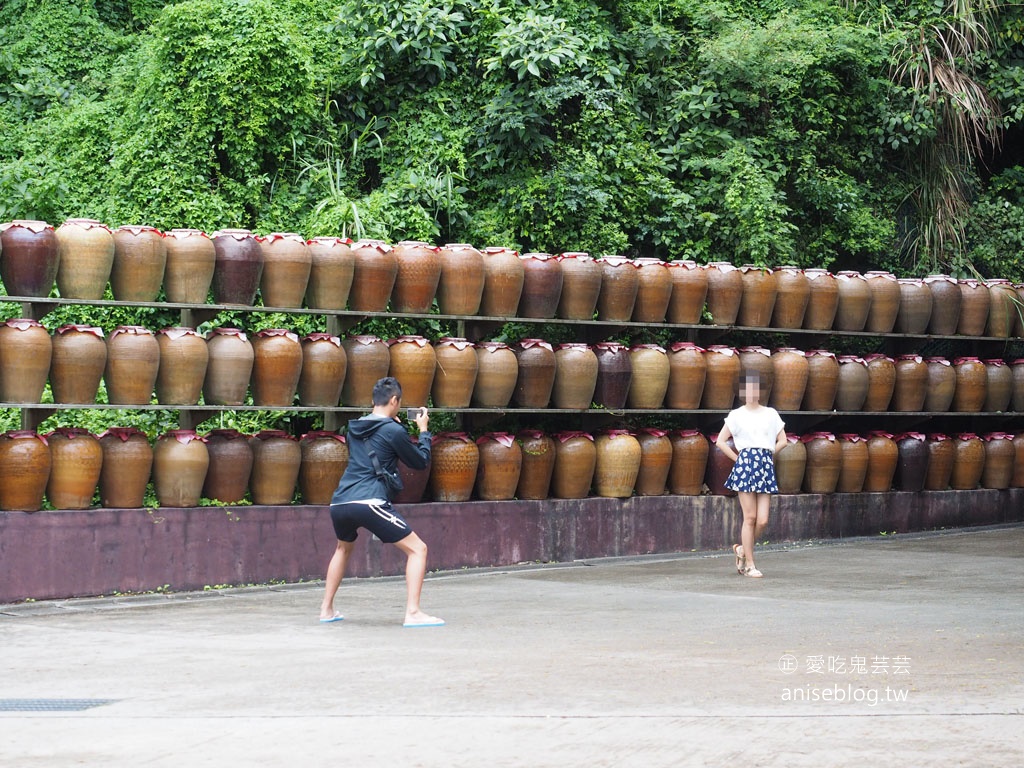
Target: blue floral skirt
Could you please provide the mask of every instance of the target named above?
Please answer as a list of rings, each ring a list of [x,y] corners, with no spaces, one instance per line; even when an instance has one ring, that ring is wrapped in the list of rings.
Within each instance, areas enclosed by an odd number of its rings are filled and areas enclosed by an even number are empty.
[[[778,487],[774,467],[773,450],[763,448],[747,448],[740,451],[733,468],[725,483],[725,487],[738,492],[767,493],[778,493]]]

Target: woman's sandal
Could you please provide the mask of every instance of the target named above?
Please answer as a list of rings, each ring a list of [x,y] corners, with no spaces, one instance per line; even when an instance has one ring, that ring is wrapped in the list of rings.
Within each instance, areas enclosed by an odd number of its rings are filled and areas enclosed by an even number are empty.
[[[756,567],[750,566],[745,568],[741,571],[742,575],[754,578],[762,578],[763,574]]]
[[[735,556],[735,565],[738,573],[742,575],[745,570],[745,558],[741,551],[743,546],[739,544],[735,544],[732,548]]]

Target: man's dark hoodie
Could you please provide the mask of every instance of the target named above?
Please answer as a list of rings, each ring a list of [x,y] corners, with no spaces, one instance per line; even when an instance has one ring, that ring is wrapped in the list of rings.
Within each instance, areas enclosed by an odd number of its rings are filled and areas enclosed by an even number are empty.
[[[332,504],[373,499],[389,499],[385,482],[377,477],[369,455],[370,450],[374,451],[382,467],[388,472],[396,473],[398,460],[415,469],[423,469],[428,465],[431,454],[431,434],[427,432],[420,433],[418,442],[412,440],[404,427],[396,419],[371,414],[348,422],[347,441],[350,457],[346,470],[332,498]]]

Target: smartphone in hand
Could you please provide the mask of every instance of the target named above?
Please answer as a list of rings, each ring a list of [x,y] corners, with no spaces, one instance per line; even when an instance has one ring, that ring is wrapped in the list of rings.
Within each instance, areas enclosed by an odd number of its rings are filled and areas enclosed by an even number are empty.
[[[411,421],[413,421],[420,416],[423,410],[422,407],[416,407],[414,408],[409,408],[407,412],[407,418]]]

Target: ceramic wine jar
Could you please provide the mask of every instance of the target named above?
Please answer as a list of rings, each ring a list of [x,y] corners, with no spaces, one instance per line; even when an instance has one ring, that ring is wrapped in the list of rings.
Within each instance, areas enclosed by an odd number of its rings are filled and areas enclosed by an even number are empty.
[[[502,247],[488,247],[483,250],[484,284],[480,308],[481,315],[492,317],[512,317],[516,314],[522,295],[525,277],[525,268],[516,250]]]
[[[281,430],[264,430],[252,436],[249,440],[253,453],[253,467],[249,482],[249,490],[254,504],[273,506],[290,505],[293,500],[298,480],[302,456],[301,446],[296,438]]]
[[[802,404],[802,410],[809,411],[829,411],[833,409],[838,388],[840,367],[835,355],[827,350],[818,349],[806,351],[808,374]]]
[[[804,351],[792,348],[779,348],[772,353],[773,377],[773,386],[768,404],[778,410],[787,411],[799,411],[807,385],[810,366]]]
[[[989,321],[991,299],[989,287],[985,282],[971,279],[958,280],[961,291],[961,301],[960,316],[956,332],[961,335],[974,336],[980,336],[984,334]]]
[[[141,326],[118,326],[107,339],[107,354],[104,378],[108,399],[111,404],[140,405],[150,405],[157,379],[160,361],[160,346],[153,332]]]
[[[157,299],[163,282],[166,264],[166,249],[164,233],[152,226],[125,225],[117,228],[113,233],[114,255],[110,276],[111,291],[115,301],[152,302]]]
[[[756,374],[759,379],[759,398],[761,403],[769,402],[774,382],[774,370],[770,349],[758,346],[740,347],[738,351],[741,365],[740,379],[741,383],[747,374]]]
[[[209,463],[202,490],[203,497],[229,504],[243,501],[247,493],[254,462],[253,448],[250,444],[250,436],[233,429],[213,429],[206,435]]]
[[[516,490],[516,497],[521,500],[539,500],[548,498],[555,463],[556,447],[554,439],[538,430],[522,430],[516,435],[521,447],[522,462],[519,480]]]
[[[1012,410],[1018,412],[1024,411],[1024,357],[1013,361],[1011,364],[1011,371],[1013,386],[1011,401]]]
[[[501,432],[486,433],[476,440],[479,458],[475,488],[477,498],[487,501],[510,500],[514,498],[519,481],[523,462],[522,447],[512,434]]]
[[[394,312],[428,314],[433,303],[441,275],[442,262],[439,248],[423,242],[411,241],[402,241],[393,248],[397,266],[396,279],[391,294],[391,307]]]
[[[791,495],[801,493],[806,466],[806,448],[797,435],[787,433],[787,443],[777,454],[774,461],[778,488],[780,494]]]
[[[13,319],[0,324],[0,402],[15,403],[40,403],[49,373],[52,356],[52,341],[48,332],[38,321],[27,319]]]
[[[715,410],[728,410],[732,408],[736,398],[739,386],[740,362],[737,349],[722,345],[711,345],[704,353],[706,372],[701,400],[701,408]]]
[[[697,430],[679,430],[669,434],[673,450],[668,482],[670,492],[675,495],[697,496],[701,494],[704,484],[710,448],[707,438]]]
[[[773,314],[777,293],[776,278],[771,269],[748,265],[741,266],[740,270],[743,286],[743,291],[738,316],[738,324],[742,326],[759,327],[765,327],[769,325]]]
[[[1008,338],[1011,334],[1018,317],[1018,298],[1016,290],[1008,279],[993,279],[988,281],[990,299],[989,316],[986,331],[988,336],[1003,338]]]
[[[51,458],[51,469],[46,490],[46,498],[55,509],[86,509],[90,507],[99,481],[103,458],[103,452],[99,442],[88,430],[76,428],[60,428],[47,435]]]
[[[707,364],[704,350],[697,345],[687,342],[677,342],[672,344],[668,352],[670,370],[668,387],[665,399],[665,403],[668,408],[690,410],[700,408],[707,374]]]
[[[301,308],[306,294],[312,263],[312,256],[303,237],[294,233],[272,233],[258,239],[261,249],[264,263],[260,286],[260,294],[265,307]]]
[[[826,494],[835,492],[841,470],[843,454],[842,448],[832,433],[824,432],[811,432],[802,436],[801,440],[804,444],[807,456],[803,487],[806,493]]]
[[[630,356],[632,375],[627,398],[627,407],[635,409],[659,409],[663,405],[668,387],[670,375],[670,364],[665,348],[655,344],[641,344],[630,347]]]
[[[163,507],[195,507],[199,503],[209,463],[206,439],[197,435],[193,430],[172,430],[158,437],[154,448],[153,481],[158,504]]]
[[[1009,410],[1010,403],[1013,392],[1013,374],[1009,366],[1000,358],[983,360],[986,370],[986,394],[982,409],[986,412],[1003,412]]]
[[[869,457],[868,440],[859,434],[845,433],[837,436],[837,441],[842,451],[841,465],[835,491],[839,493],[859,493],[864,490],[864,485],[868,470]]]
[[[99,480],[100,502],[103,508],[141,508],[144,503],[145,492],[151,475],[153,459],[153,450],[145,434],[137,428],[125,427],[112,427],[97,437],[103,454]]]
[[[899,412],[914,412],[924,410],[925,399],[928,393],[928,365],[920,355],[912,354],[905,354],[898,357],[894,362],[895,374],[894,388],[890,406],[891,410]]]
[[[828,330],[832,328],[838,311],[839,295],[839,288],[836,278],[829,271],[822,269],[807,269],[804,273],[808,280],[810,291],[807,309],[805,313],[803,325],[804,329],[821,330]]]
[[[608,409],[617,410],[625,407],[632,381],[633,371],[632,359],[629,348],[625,345],[614,342],[602,342],[594,345],[593,349],[598,361],[598,371],[593,402]]]
[[[34,512],[41,508],[51,469],[51,454],[45,438],[33,431],[15,430],[0,434],[0,510]]]
[[[554,434],[555,448],[555,460],[550,491],[552,497],[564,499],[578,499],[587,497],[591,487],[596,466],[597,452],[593,436],[588,433],[576,431],[567,431]]]
[[[476,480],[480,459],[480,449],[466,433],[446,432],[433,436],[430,480],[431,498],[438,502],[461,502],[470,500]]]
[[[923,407],[925,411],[934,412],[948,411],[952,403],[956,387],[956,372],[949,360],[942,357],[927,357],[925,361],[927,368],[927,377],[925,401]]]
[[[250,231],[245,229],[224,229],[214,233],[212,237],[215,249],[215,266],[212,281],[213,301],[217,304],[240,305],[250,306],[254,304],[257,291],[260,285],[264,263],[262,250],[259,243]]]
[[[839,375],[834,406],[837,411],[859,411],[863,408],[868,392],[870,384],[870,376],[867,364],[863,358],[853,355],[844,355],[836,357],[839,365]]]
[[[429,482],[432,466],[429,459],[424,468],[413,468],[400,461],[397,468],[398,474],[403,486],[402,490],[396,493],[391,500],[393,504],[404,504],[417,503],[430,500],[426,498],[426,493]],[[418,438],[410,435],[409,439],[411,443],[418,444]]]
[[[592,320],[595,314],[603,280],[603,267],[587,253],[579,252],[565,252],[557,257],[562,270],[563,280],[562,289],[556,313],[559,318],[574,320]]]
[[[397,276],[397,260],[391,246],[379,240],[360,240],[351,246],[353,265],[353,277],[348,301],[350,310],[380,312],[386,310]]]
[[[742,274],[736,267],[726,262],[713,262],[707,265],[705,272],[707,279],[707,291],[706,298],[707,308],[715,325],[734,325],[738,315],[743,293],[743,283]]]
[[[873,333],[889,333],[893,331],[900,306],[900,286],[895,276],[888,272],[880,271],[871,271],[866,274],[865,278],[871,290],[872,297],[867,320],[864,330]]]
[[[980,437],[973,433],[962,433],[957,435],[954,441],[955,452],[952,471],[950,477],[950,487],[954,490],[973,490],[977,488],[981,480],[985,463],[985,449],[984,444]]]
[[[434,349],[425,337],[414,335],[406,335],[388,341],[390,357],[389,375],[395,377],[402,386],[402,405],[415,407],[427,405],[436,369],[436,355]]]
[[[605,321],[627,321],[631,319],[639,286],[638,268],[635,262],[621,257],[606,257],[596,260],[602,270],[602,283],[597,304],[598,318]]]
[[[923,334],[929,325],[933,307],[933,299],[929,285],[922,280],[914,278],[906,278],[897,280],[900,292],[899,310],[897,314],[895,328],[897,332],[908,334]]]
[[[898,461],[898,448],[892,434],[881,431],[873,431],[869,433],[867,442],[868,450],[868,468],[863,488],[863,492],[888,492],[891,488]]]
[[[867,355],[864,359],[867,365],[869,377],[868,389],[863,408],[864,411],[873,412],[888,411],[895,386],[895,361],[886,355],[876,354]]]
[[[863,275],[855,271],[842,271],[835,276],[838,289],[838,305],[834,324],[835,330],[848,331],[863,331],[866,325],[872,302],[872,293],[871,288]]]
[[[311,266],[305,299],[308,307],[312,309],[344,309],[348,301],[354,274],[354,258],[351,247],[352,242],[349,238],[327,237],[315,237],[307,242],[311,257]]]
[[[302,346],[296,333],[286,329],[266,329],[258,332],[253,337],[252,344],[254,356],[251,380],[252,393],[254,405],[285,407],[289,407],[293,404],[302,370],[303,360]]]
[[[898,460],[893,482],[896,491],[919,492],[924,490],[928,472],[929,454],[925,435],[917,432],[908,432],[894,437],[898,450]]]
[[[302,504],[325,506],[330,504],[332,497],[349,462],[349,452],[345,436],[329,431],[311,431],[300,438],[301,461],[298,481]]]
[[[598,360],[594,351],[587,344],[572,343],[559,345],[555,351],[556,369],[551,400],[553,407],[561,409],[573,409],[584,410],[590,408],[596,387],[598,371]]]
[[[981,478],[981,487],[989,489],[1006,489],[1010,487],[1013,476],[1016,457],[1016,451],[1012,435],[1002,432],[992,432],[983,436],[985,455],[984,467]]]
[[[324,407],[335,407],[340,403],[343,384],[347,370],[347,355],[339,337],[325,333],[313,333],[301,338],[302,366],[298,384],[298,397],[300,405]]]
[[[464,338],[452,337],[443,337],[434,344],[436,363],[436,369],[431,392],[434,405],[439,408],[469,408],[477,378],[479,362],[473,343]]]
[[[776,288],[776,298],[771,321],[772,327],[791,329],[797,329],[802,327],[810,296],[810,283],[802,270],[794,266],[782,266],[775,270],[774,276]]]
[[[207,342],[192,328],[174,327],[160,330],[157,334],[160,359],[155,387],[158,401],[162,404],[173,405],[193,405],[198,403],[205,379],[209,357]]]
[[[928,465],[924,490],[944,490],[948,489],[956,452],[956,444],[948,435],[936,433],[927,435]]]
[[[55,230],[59,246],[58,270],[56,276],[57,288],[62,298],[102,300],[111,271],[114,258],[114,239],[109,227],[94,219],[73,218],[68,220]]]
[[[473,315],[479,313],[485,281],[484,260],[480,251],[468,244],[448,244],[440,251],[441,271],[436,295],[440,313],[450,315]]]
[[[252,344],[244,332],[235,328],[220,327],[211,329],[207,335],[208,361],[203,387],[203,396],[206,404],[217,405],[244,405],[254,363],[254,352]]]
[[[477,373],[471,401],[473,405],[480,407],[501,408],[507,407],[513,394],[518,377],[518,364],[515,354],[508,345],[502,342],[479,342],[475,347],[477,358]]]
[[[105,368],[107,351],[103,330],[97,327],[82,325],[66,325],[57,329],[52,338],[52,356],[49,375],[54,402],[84,404],[95,402],[99,384]]]
[[[956,387],[952,403],[952,410],[962,412],[980,412],[983,406],[987,395],[987,383],[988,373],[984,363],[976,357],[957,357],[953,362],[956,373]]]
[[[357,335],[343,339],[342,344],[346,354],[347,367],[342,389],[342,404],[347,406],[364,407],[372,407],[372,391],[376,382],[387,375],[390,367],[390,353],[388,345],[376,335]]]
[[[526,253],[519,257],[524,270],[524,281],[518,311],[519,317],[536,318],[554,318],[560,300],[563,283],[563,276],[560,262],[552,255],[545,253]]]
[[[956,279],[946,275],[930,275],[923,280],[932,293],[932,312],[927,329],[929,333],[937,335],[952,335],[956,333],[959,321],[962,299],[961,289]]]
[[[705,268],[688,259],[669,262],[668,267],[672,285],[672,292],[667,313],[668,321],[674,324],[698,324],[701,320],[708,289],[708,278]]]
[[[635,435],[641,450],[640,468],[635,483],[635,493],[640,496],[660,496],[666,492],[668,477],[672,464],[673,450],[671,441],[666,430],[654,428],[641,428]]]
[[[705,483],[711,494],[721,496],[737,496],[735,491],[724,486],[734,466],[734,462],[717,446],[718,433],[708,434],[709,452],[705,478]],[[727,441],[728,446],[735,451],[735,444],[731,436]]]
[[[1024,431],[1014,436],[1012,441],[1015,447],[1015,461],[1013,474],[1011,480],[1011,487],[1018,488],[1024,487]]]
[[[208,299],[216,263],[216,247],[208,235],[201,230],[183,228],[171,230],[165,233],[164,243],[166,251],[166,262],[163,283],[166,301],[176,303],[205,304]]]
[[[512,399],[520,408],[545,408],[550,401],[557,368],[556,355],[551,344],[541,339],[522,339],[513,349],[517,359],[517,379]]]
[[[28,220],[17,220],[0,224],[0,278],[8,296],[48,297],[54,285],[59,265],[59,242],[53,226],[42,221]]]
[[[619,498],[628,498],[632,496],[640,469],[642,452],[639,441],[628,429],[607,430],[597,435],[594,442],[596,456],[593,483],[595,495],[600,497]]]
[[[632,315],[633,322],[664,323],[672,293],[672,282],[670,273],[665,263],[659,259],[649,258],[639,258],[634,260],[637,266],[638,288]]]

